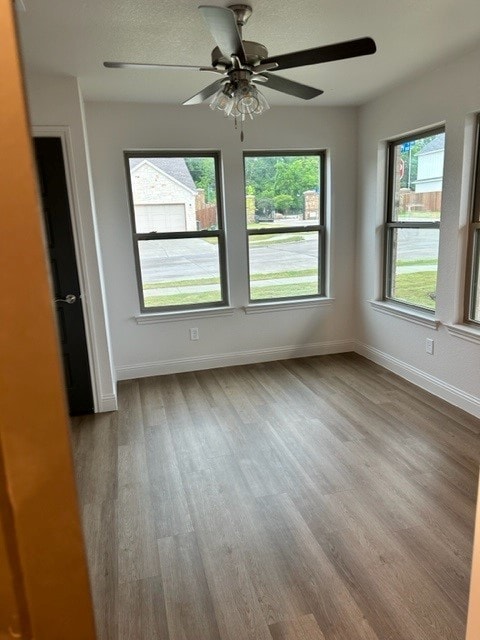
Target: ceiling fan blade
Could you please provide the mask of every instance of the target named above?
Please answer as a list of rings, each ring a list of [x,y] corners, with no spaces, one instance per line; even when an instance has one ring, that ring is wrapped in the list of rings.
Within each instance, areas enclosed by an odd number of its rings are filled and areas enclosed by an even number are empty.
[[[218,72],[214,67],[205,67],[185,65],[171,65],[147,63],[116,62],[104,62],[103,65],[107,68],[130,69],[152,69],[189,71],[196,70]]]
[[[266,81],[262,81],[262,87],[266,87],[275,90],[303,99],[308,100],[323,94],[323,90],[316,89],[300,83],[292,81],[283,77],[268,73],[263,73],[260,77],[266,78]],[[256,77],[252,80],[256,83]]]
[[[213,95],[222,85],[224,81],[223,79],[214,82],[203,89],[198,93],[193,96],[182,103],[184,105],[194,105],[199,104],[203,102]]]
[[[229,60],[233,54],[240,60],[241,64],[246,64],[246,56],[239,30],[237,24],[235,13],[230,9],[216,6],[205,6],[198,6],[204,18],[217,45],[224,56]]]
[[[372,54],[376,52],[376,44],[372,38],[367,37],[334,44],[290,53],[274,57],[265,58],[262,62],[264,64],[274,62],[278,64],[277,69],[281,70],[291,68],[328,62]]]

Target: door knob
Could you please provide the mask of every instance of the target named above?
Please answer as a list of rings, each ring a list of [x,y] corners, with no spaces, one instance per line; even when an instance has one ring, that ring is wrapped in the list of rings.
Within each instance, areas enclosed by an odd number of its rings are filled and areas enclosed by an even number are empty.
[[[67,294],[64,299],[61,298],[55,299],[55,303],[61,302],[63,303],[72,304],[76,302],[77,298],[74,294]]]

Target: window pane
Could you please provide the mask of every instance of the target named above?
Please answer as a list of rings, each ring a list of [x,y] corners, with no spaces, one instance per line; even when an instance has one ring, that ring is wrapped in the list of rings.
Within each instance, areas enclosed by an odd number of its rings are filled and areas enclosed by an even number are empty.
[[[480,323],[480,229],[477,229],[475,233],[473,265],[472,282],[472,296],[471,315],[471,319]]]
[[[194,238],[138,241],[141,271],[142,285],[145,307],[157,307],[202,304],[222,301],[220,277],[218,238]]]
[[[130,157],[129,164],[136,229],[136,233],[196,231],[200,229],[216,229],[218,223],[216,199],[215,157]]]
[[[297,297],[312,295],[319,295],[319,274],[318,270],[319,260],[319,232],[296,232],[249,236],[250,282],[250,298],[254,300]]]
[[[435,309],[439,229],[422,229],[418,228],[402,229],[391,229],[392,273],[390,292],[390,297],[394,299],[414,305],[430,309]]]
[[[280,156],[245,156],[246,200],[247,228],[251,229],[284,226],[304,226],[320,224],[320,155]]]
[[[445,132],[416,138],[394,145],[393,150],[393,182],[392,221],[435,221],[440,219],[443,178]]]

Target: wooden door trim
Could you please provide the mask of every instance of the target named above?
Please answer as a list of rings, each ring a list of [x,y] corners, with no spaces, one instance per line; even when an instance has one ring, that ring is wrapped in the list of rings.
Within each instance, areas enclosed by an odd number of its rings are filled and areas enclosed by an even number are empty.
[[[2,210],[9,213],[0,217],[0,272],[2,276],[0,351],[0,383],[2,402],[0,417],[0,494],[0,535],[2,580],[10,579],[17,589],[10,589],[15,606],[11,605],[11,616],[22,615],[21,638],[41,640],[95,640],[94,619],[74,474],[61,364],[41,215],[16,28],[13,2],[1,2],[0,7],[0,67],[3,73],[0,88],[0,189]],[[3,617],[0,621],[0,637],[13,637]]]
[[[100,403],[100,387],[99,382],[100,376],[97,370],[98,357],[96,357],[95,344],[94,319],[92,315],[93,305],[91,295],[91,289],[85,257],[86,253],[86,247],[81,217],[76,178],[73,169],[74,164],[73,147],[70,126],[33,125],[32,130],[33,137],[53,137],[60,138],[62,147],[70,212],[70,216],[75,250],[75,256],[82,300],[82,309],[84,321],[91,385],[95,412],[99,411]]]
[[[480,481],[477,493],[477,500],[476,517],[472,561],[470,585],[468,614],[467,623],[466,640],[477,640],[480,636],[480,610],[479,606],[480,596]]]

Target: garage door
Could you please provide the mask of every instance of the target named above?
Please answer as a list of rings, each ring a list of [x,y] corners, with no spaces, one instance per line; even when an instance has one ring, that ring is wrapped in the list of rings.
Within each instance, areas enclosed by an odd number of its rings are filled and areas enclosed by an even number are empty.
[[[161,232],[182,231],[186,231],[186,226],[185,203],[177,204],[159,204],[135,205],[135,213],[137,233]]]

